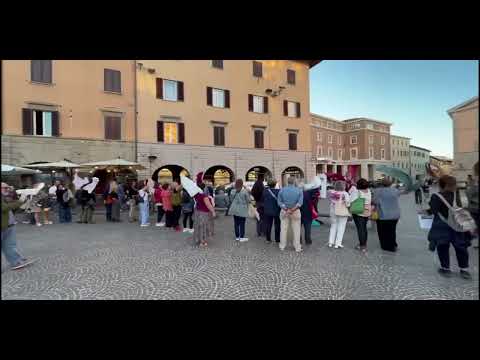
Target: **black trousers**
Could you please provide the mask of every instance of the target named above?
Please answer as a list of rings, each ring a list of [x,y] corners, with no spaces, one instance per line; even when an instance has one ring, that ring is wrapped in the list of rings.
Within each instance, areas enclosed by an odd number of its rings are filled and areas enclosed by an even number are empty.
[[[359,242],[361,247],[366,247],[367,243],[368,236],[367,225],[369,219],[366,217],[361,216],[354,214],[353,217],[354,222],[356,226]]]
[[[192,229],[193,229],[193,212],[188,212],[190,213],[184,213],[183,216],[183,228],[187,228],[187,220],[189,220],[189,228]]]
[[[467,248],[464,244],[454,241],[453,240],[452,244],[455,250],[459,268],[464,269],[469,268],[469,256]],[[437,252],[442,268],[449,269],[450,267],[450,257],[449,253],[450,243],[446,243],[448,244],[443,244],[437,245]]]
[[[398,245],[396,241],[396,227],[399,220],[382,220],[378,219],[377,222],[377,231],[381,247],[383,250],[395,252]]]
[[[180,223],[181,213],[181,209],[182,209],[181,205],[177,206],[173,206],[173,227],[178,227]]]
[[[163,210],[163,206],[158,206],[156,207],[157,209],[157,223],[160,223],[162,220],[165,213],[164,208]]]
[[[174,220],[174,212],[172,211],[167,210],[165,213],[166,222],[165,226],[169,228],[173,226]]]
[[[308,244],[312,244],[311,235],[311,231],[312,221],[303,221],[302,219],[302,224],[304,228],[305,239],[305,243]]]
[[[247,218],[243,217],[234,216],[234,229],[236,238],[244,238],[245,236],[245,229],[246,219]]]
[[[106,209],[106,220],[108,221],[112,221],[112,204],[107,204],[105,205]]]
[[[415,191],[415,203],[418,204],[422,204],[422,191],[419,189]]]
[[[256,226],[257,236],[263,236],[265,233],[265,220],[264,207],[262,206],[260,206],[256,208],[260,218],[260,220],[256,220]]]
[[[273,225],[275,225],[275,240],[276,242],[280,242],[280,229],[281,231],[280,222],[280,217],[278,216],[272,216],[264,215],[264,222],[266,238],[267,241],[271,241],[271,234]]]

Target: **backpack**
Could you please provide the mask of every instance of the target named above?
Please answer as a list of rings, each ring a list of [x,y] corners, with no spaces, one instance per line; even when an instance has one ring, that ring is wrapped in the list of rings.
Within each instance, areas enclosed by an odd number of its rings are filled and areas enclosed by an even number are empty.
[[[462,208],[455,206],[456,202],[456,192],[454,195],[453,202],[454,206],[450,205],[446,200],[440,193],[434,194],[447,206],[448,210],[448,219],[445,219],[439,212],[438,214],[441,220],[451,227],[454,231],[461,232],[472,232],[476,229],[476,225],[474,220],[468,211]]]

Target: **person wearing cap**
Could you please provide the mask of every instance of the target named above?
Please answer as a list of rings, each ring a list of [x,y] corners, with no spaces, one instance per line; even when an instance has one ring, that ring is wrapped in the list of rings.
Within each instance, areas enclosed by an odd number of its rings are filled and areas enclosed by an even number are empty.
[[[26,198],[23,194],[19,201],[11,200],[11,193],[13,189],[7,184],[2,182],[1,185],[1,240],[2,252],[9,263],[12,270],[18,270],[34,262],[34,260],[28,259],[18,253],[16,239],[16,227],[15,229],[16,222],[13,211],[21,206],[25,202]]]

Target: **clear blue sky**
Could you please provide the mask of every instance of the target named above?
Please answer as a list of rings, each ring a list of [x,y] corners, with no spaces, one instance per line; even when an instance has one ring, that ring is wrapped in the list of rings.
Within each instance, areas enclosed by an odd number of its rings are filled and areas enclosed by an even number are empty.
[[[393,123],[392,134],[411,138],[411,144],[432,150],[432,154],[453,157],[452,122],[446,111],[451,108],[473,97],[478,95],[478,61],[464,60],[381,61],[359,60],[352,61],[336,60],[324,60],[311,70],[310,84],[311,94],[311,112],[340,120],[356,117],[366,117]]]

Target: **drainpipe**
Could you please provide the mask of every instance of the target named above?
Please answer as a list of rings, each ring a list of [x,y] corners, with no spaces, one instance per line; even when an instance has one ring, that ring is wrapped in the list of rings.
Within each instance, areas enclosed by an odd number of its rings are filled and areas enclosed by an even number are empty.
[[[138,163],[138,112],[137,105],[138,107],[137,90],[137,62],[138,61],[134,60],[134,161]]]

